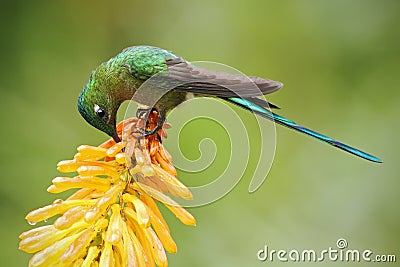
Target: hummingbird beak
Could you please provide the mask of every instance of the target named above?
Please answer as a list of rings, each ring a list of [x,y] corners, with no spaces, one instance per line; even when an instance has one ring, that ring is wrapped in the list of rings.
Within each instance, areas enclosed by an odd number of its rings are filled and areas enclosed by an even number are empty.
[[[121,142],[121,140],[118,135],[116,128],[116,116],[114,115],[113,117],[111,114],[117,114],[115,113],[117,112],[113,113],[112,112],[108,117],[108,119],[106,123],[112,128],[112,135],[111,135],[115,142],[117,143]]]
[[[112,137],[116,143],[117,143],[121,142],[121,140],[118,135],[115,127],[113,127],[113,133]]]

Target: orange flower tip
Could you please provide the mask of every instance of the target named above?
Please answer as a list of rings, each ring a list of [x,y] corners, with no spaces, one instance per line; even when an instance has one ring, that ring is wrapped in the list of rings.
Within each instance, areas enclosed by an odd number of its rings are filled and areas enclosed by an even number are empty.
[[[173,126],[169,123],[165,122],[162,127],[164,129],[169,129]]]
[[[175,168],[169,160],[164,157],[159,153],[158,152],[155,156],[156,159],[159,164],[161,165],[162,169],[163,169],[172,175],[176,177],[177,175],[176,169]]]
[[[111,138],[99,145],[99,147],[100,147],[108,149],[109,148],[115,144],[115,142],[113,138]]]

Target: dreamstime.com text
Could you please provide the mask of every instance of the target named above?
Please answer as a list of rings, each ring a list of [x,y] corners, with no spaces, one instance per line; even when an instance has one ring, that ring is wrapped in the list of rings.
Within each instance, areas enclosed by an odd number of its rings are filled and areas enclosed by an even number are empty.
[[[263,262],[267,261],[274,262],[272,261],[291,262],[327,262],[325,261],[337,262],[396,262],[396,255],[392,254],[376,254],[372,251],[368,249],[364,250],[352,249],[348,249],[348,244],[346,239],[341,238],[336,241],[336,247],[328,247],[327,249],[319,250],[309,249],[301,250],[293,249],[289,251],[287,250],[277,250],[271,249],[266,245],[257,252],[257,259]]]

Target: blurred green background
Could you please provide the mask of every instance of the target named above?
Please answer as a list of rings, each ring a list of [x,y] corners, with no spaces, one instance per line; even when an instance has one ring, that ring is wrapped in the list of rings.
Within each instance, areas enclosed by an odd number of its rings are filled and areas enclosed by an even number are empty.
[[[282,107],[280,114],[381,157],[384,164],[374,164],[350,155],[282,127],[277,127],[277,148],[274,163],[266,181],[260,189],[251,195],[247,191],[257,160],[259,139],[252,116],[243,111],[239,114],[245,121],[251,135],[253,153],[245,175],[233,191],[215,203],[190,210],[199,222],[195,228],[184,226],[165,210],[172,234],[178,245],[178,254],[169,256],[170,266],[269,266],[281,265],[314,266],[308,263],[261,262],[257,260],[257,251],[267,245],[272,249],[326,249],[334,246],[338,238],[346,238],[351,249],[369,249],[378,254],[395,254],[400,262],[400,206],[399,123],[400,2],[396,0],[370,0],[226,1],[126,1],[52,1],[37,0],[33,1],[1,1],[1,48],[0,85],[2,141],[0,192],[0,213],[1,258],[3,266],[26,266],[30,256],[18,250],[18,234],[31,228],[23,218],[28,211],[51,202],[58,197],[45,191],[52,178],[57,176],[56,162],[71,158],[79,144],[99,144],[107,137],[85,123],[77,112],[76,100],[92,69],[127,46],[145,44],[166,48],[190,60],[207,60],[225,63],[247,74],[283,81],[286,87],[267,98]],[[180,172],[180,178],[191,185],[191,178],[198,182],[223,169],[227,154],[225,131],[213,122],[201,120],[188,124],[182,132],[180,141],[186,156],[193,159],[199,156],[198,141],[206,137],[214,139],[218,149],[215,165],[199,174]],[[322,267],[328,263],[314,263]],[[338,266],[348,266],[337,261]]]

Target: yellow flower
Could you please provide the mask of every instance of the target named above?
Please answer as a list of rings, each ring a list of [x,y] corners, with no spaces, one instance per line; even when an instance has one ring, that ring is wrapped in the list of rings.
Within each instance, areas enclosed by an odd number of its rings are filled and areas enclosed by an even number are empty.
[[[185,199],[192,199],[192,193],[176,177],[176,171],[171,162],[171,157],[161,143],[156,135],[141,137],[137,130],[144,127],[153,127],[158,115],[153,112],[147,122],[134,118],[123,121],[116,127],[122,139],[121,143],[116,143],[111,139],[97,147],[86,145],[79,146],[73,160],[60,161],[57,166],[59,171],[65,173],[77,172],[76,177],[55,177],[47,191],[53,193],[58,193],[73,189],[79,189],[65,200],[56,200],[50,205],[31,211],[25,218],[32,225],[46,220],[54,216],[59,215],[53,224],[35,228],[21,234],[19,248],[28,253],[36,253],[29,261],[29,266],[168,266],[166,252],[177,253],[177,246],[172,238],[167,224],[160,212],[156,202],[161,202],[185,224],[194,226],[196,222],[192,215],[166,194]],[[167,137],[162,129],[157,133],[163,137]]]

